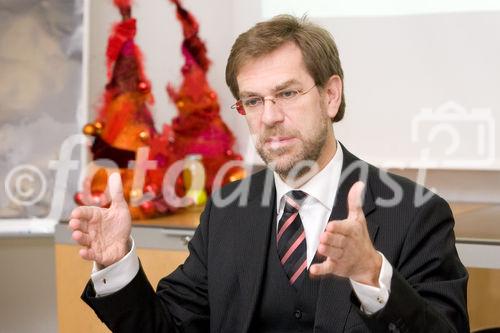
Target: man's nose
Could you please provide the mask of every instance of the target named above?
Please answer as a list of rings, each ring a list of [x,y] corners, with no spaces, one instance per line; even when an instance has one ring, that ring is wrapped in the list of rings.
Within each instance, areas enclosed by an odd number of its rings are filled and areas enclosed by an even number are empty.
[[[268,126],[271,126],[284,120],[284,113],[281,107],[275,100],[270,98],[266,98],[263,102],[263,109],[261,119],[264,124]]]

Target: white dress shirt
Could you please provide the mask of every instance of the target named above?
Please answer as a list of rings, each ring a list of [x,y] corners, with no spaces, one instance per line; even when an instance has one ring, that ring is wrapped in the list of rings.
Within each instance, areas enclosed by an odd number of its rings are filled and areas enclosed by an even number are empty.
[[[329,219],[335,200],[343,162],[343,154],[341,146],[337,143],[337,149],[335,154],[328,164],[299,189],[308,194],[299,211],[305,232],[307,249],[307,265],[310,266],[318,247],[320,235],[324,231]],[[132,281],[139,269],[139,261],[136,252],[135,243],[131,237],[131,249],[127,255],[118,262],[99,271],[95,263],[91,277],[97,297],[111,294],[119,290]],[[361,309],[367,314],[375,313],[384,307],[388,299],[390,291],[390,284],[392,277],[392,267],[385,257],[379,252],[382,257],[382,265],[379,280],[379,288],[366,285],[350,280],[352,286],[361,304]],[[274,174],[277,196],[277,222],[283,213],[284,205],[284,194],[295,189],[288,186],[276,173]]]

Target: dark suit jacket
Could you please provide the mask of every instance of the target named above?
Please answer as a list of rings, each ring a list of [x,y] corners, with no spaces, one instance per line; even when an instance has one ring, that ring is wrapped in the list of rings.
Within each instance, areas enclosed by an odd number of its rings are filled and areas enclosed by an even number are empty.
[[[454,222],[449,206],[444,200],[404,178],[387,174],[355,157],[344,148],[344,159],[342,175],[331,219],[344,219],[347,215],[347,195],[350,188],[359,178],[364,167],[368,177],[363,207],[370,235],[376,249],[382,252],[394,268],[390,296],[385,307],[374,315],[366,316],[359,309],[359,303],[347,279],[332,276],[321,278],[314,329],[314,332],[469,332],[466,304],[467,273],[457,255],[453,230]],[[217,207],[211,199],[202,214],[200,223],[189,246],[189,256],[183,265],[160,281],[156,293],[147,280],[142,268],[130,284],[110,296],[96,298],[91,282],[87,286],[82,297],[110,329],[117,332],[251,332],[255,309],[258,302],[267,255],[271,226],[275,212],[275,192],[272,174],[264,170],[241,182],[232,183],[221,190],[221,197],[226,197],[239,188],[249,185],[248,204],[240,206],[237,199],[225,207]],[[401,190],[402,199],[388,208],[386,200],[392,200],[398,193],[396,187]],[[423,205],[414,205],[420,195],[431,195]],[[266,186],[270,186],[269,202],[262,204]]]

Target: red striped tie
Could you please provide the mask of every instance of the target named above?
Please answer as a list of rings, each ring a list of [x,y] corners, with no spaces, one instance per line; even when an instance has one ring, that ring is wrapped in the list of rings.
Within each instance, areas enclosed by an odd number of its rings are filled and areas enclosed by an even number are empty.
[[[298,287],[304,278],[307,267],[307,251],[305,233],[299,213],[300,206],[306,197],[306,195],[303,191],[289,191],[285,196],[285,205],[283,214],[278,223],[277,242],[278,256],[289,279],[290,285]]]

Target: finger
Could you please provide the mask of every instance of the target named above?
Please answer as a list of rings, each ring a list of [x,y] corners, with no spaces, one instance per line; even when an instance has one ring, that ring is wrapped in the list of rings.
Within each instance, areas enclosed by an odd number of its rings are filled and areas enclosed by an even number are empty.
[[[338,248],[344,248],[347,237],[343,235],[338,233],[333,233],[325,232],[320,235],[320,244],[323,244]]]
[[[89,248],[86,247],[81,249],[80,248],[79,253],[80,257],[85,260],[94,261],[95,259],[95,255],[93,250]]]
[[[79,230],[77,230],[72,233],[72,239],[76,241],[79,245],[86,246],[90,246],[91,244],[91,240],[90,235]]]
[[[88,225],[87,221],[78,219],[71,219],[69,222],[69,227],[74,231],[79,230],[83,232],[87,232],[88,230]]]
[[[348,194],[348,217],[355,219],[361,214],[363,214],[362,208],[363,202],[364,193],[365,185],[362,181],[357,181],[351,188]]]
[[[80,214],[79,209],[81,207],[76,207],[78,208],[73,209],[70,215],[70,219],[76,219],[80,218]]]
[[[346,220],[330,220],[327,224],[327,225],[325,229],[326,230],[330,231],[329,228],[333,228],[333,224],[336,224],[348,221]]]
[[[327,259],[324,262],[316,264],[311,265],[309,269],[310,274],[318,276],[326,275],[330,275],[334,274],[335,264],[335,262]]]
[[[342,221],[332,221],[328,223],[325,229],[325,231],[331,234],[341,234],[347,236],[350,234],[352,228],[352,224],[350,224],[348,220],[344,220]]]
[[[337,260],[342,258],[344,251],[342,248],[333,247],[327,244],[321,243],[318,246],[317,252],[321,255],[325,256],[329,259],[332,259]]]
[[[108,182],[109,192],[111,197],[112,203],[116,204],[120,204],[124,202],[125,202],[125,200],[123,194],[123,190],[121,177],[119,173],[115,172],[108,177]]]
[[[71,214],[71,219],[85,220],[88,221],[94,218],[96,211],[100,208],[89,206],[81,206],[74,209]]]

